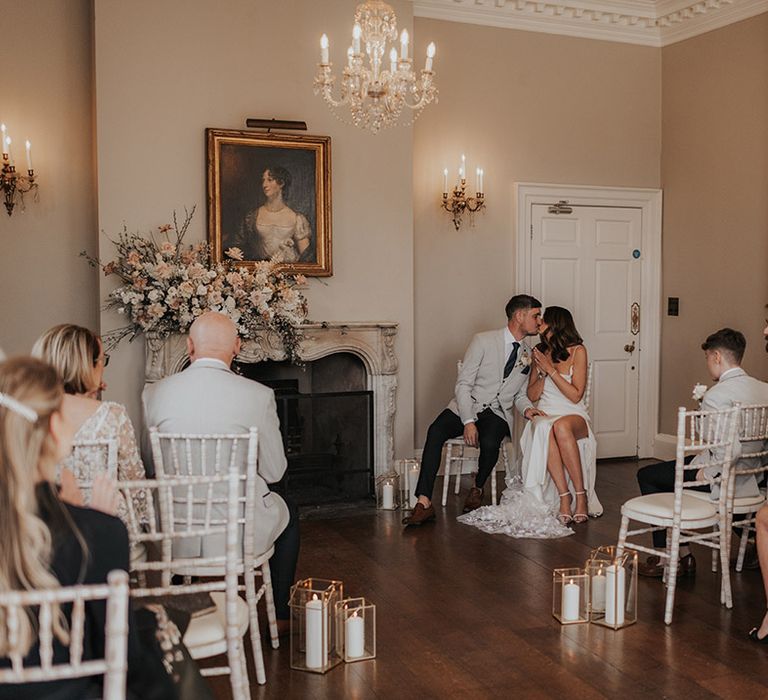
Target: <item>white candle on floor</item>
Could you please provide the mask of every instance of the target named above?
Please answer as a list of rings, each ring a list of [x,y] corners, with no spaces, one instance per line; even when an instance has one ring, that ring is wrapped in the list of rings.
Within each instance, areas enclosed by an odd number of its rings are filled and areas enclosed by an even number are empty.
[[[408,473],[409,493],[409,507],[414,508],[417,504],[416,490],[419,474],[419,467],[415,465],[410,468]]]
[[[605,610],[606,592],[606,578],[601,567],[591,580],[591,592],[592,610],[596,612],[602,612]]]
[[[394,509],[394,489],[392,483],[386,483],[383,485],[382,498],[382,509]]]
[[[345,624],[346,656],[349,658],[358,658],[363,656],[365,652],[365,647],[364,643],[365,637],[365,622],[363,618],[358,615],[356,610],[352,615],[347,618]]]
[[[319,600],[316,594],[313,594],[312,600],[307,602],[306,607],[306,618],[305,629],[306,651],[305,658],[307,668],[311,668],[315,669],[324,667],[327,663],[327,651],[323,631],[323,602]]]
[[[579,619],[579,605],[580,593],[579,586],[572,581],[563,586],[561,606],[562,610],[562,617],[563,621],[575,621]]]
[[[625,595],[625,572],[623,567],[619,567],[617,573],[615,564],[606,568],[605,611],[605,622],[612,625],[622,625],[624,621]]]

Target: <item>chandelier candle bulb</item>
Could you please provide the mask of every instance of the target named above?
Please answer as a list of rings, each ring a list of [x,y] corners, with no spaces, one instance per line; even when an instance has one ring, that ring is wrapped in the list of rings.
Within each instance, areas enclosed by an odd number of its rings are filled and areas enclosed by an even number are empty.
[[[0,131],[2,143],[0,145],[2,148],[2,152],[3,154],[7,153],[6,146],[6,126],[3,122],[0,126]]]
[[[5,141],[7,147],[3,150],[5,155],[7,152],[9,162],[11,166],[14,166],[14,161],[12,153],[12,140],[10,136],[6,136]]]
[[[484,190],[484,186],[483,182],[484,174],[484,169],[480,168],[479,171],[479,187],[478,192],[483,194]]]
[[[321,55],[321,64],[327,65],[329,62],[329,41],[327,35],[323,34],[320,39]]]
[[[443,192],[445,196],[447,196],[448,190],[448,169],[444,167],[443,174]]]
[[[353,28],[352,37],[353,35],[353,45],[352,43],[353,53],[358,56],[361,52],[361,40],[360,42],[362,32],[361,28],[359,24],[355,24]]]
[[[427,46],[427,56],[425,66],[425,71],[430,72],[432,71],[433,61],[435,54],[436,49],[433,41]]]
[[[393,47],[390,52],[389,58],[390,60],[390,72],[394,75],[397,71],[397,50]]]
[[[26,156],[28,172],[33,170],[31,154],[31,143],[28,139],[25,144],[26,148]]]
[[[400,60],[407,60],[408,56],[408,51],[409,35],[407,30],[403,28],[400,38]]]

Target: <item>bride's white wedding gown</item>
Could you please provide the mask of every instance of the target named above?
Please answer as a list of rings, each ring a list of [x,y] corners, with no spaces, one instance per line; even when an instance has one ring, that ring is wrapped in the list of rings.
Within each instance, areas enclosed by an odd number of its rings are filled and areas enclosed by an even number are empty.
[[[527,423],[521,439],[522,457],[522,481],[508,478],[499,506],[486,506],[459,517],[460,522],[472,525],[488,533],[500,533],[519,538],[553,538],[566,536],[574,532],[563,525],[555,518],[559,508],[557,490],[547,470],[548,449],[551,430],[557,419],[567,415],[583,416],[589,431],[588,437],[578,441],[582,470],[590,515],[600,515],[604,511],[594,490],[596,471],[596,441],[591,429],[590,418],[583,400],[576,403],[565,397],[550,377],[546,377],[543,391],[536,407],[548,416],[538,416]],[[572,382],[572,368],[570,373],[560,375],[568,381]],[[569,478],[569,487],[573,495],[574,489]]]

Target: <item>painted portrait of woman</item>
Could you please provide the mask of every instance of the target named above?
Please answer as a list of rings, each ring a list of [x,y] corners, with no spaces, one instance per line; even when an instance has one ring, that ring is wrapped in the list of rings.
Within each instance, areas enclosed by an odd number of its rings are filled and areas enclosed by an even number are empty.
[[[219,260],[229,257],[226,252],[236,247],[242,255],[243,265],[269,260],[304,275],[326,276],[331,274],[330,191],[330,138],[322,137],[265,134],[208,129],[209,182],[209,237],[214,259]]]

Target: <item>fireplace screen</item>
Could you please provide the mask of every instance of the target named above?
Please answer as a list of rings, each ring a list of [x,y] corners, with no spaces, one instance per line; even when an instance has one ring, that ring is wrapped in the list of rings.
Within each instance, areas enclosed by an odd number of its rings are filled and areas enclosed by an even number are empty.
[[[240,365],[239,372],[274,389],[288,467],[279,489],[298,505],[315,505],[368,498],[373,492],[373,392],[358,387],[364,386],[364,373],[351,382],[357,370],[338,372],[342,359],[336,355],[309,363],[305,370],[274,361]],[[354,362],[358,361],[354,356],[346,355]]]

